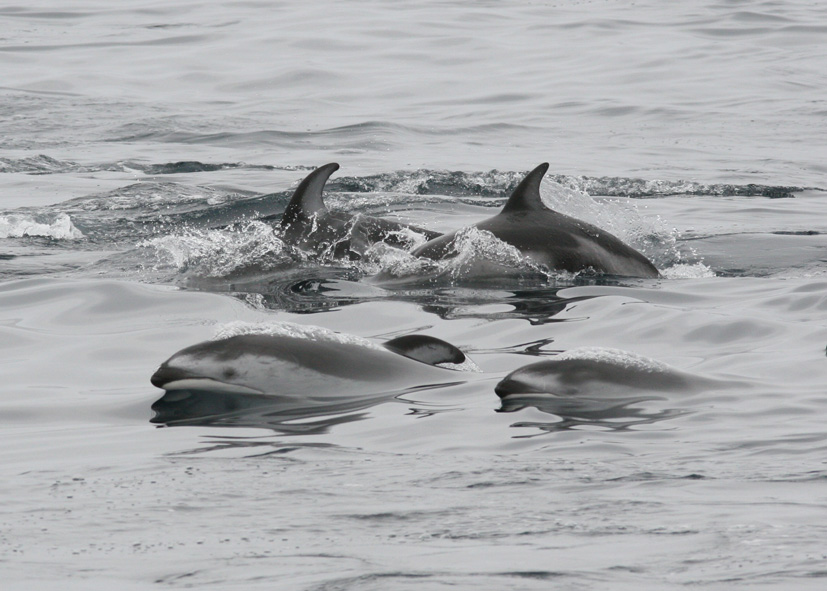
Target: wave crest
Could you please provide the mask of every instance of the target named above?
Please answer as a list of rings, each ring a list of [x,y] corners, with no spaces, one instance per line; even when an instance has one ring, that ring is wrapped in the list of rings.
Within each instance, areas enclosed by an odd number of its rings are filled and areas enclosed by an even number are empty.
[[[52,221],[41,222],[29,215],[22,215],[16,214],[0,216],[0,238],[44,237],[59,240],[76,240],[84,238],[84,234],[74,225],[68,214],[61,213],[56,215]]]
[[[156,261],[155,270],[170,266],[182,272],[191,272],[203,277],[225,277],[244,271],[270,271],[292,264],[301,259],[300,253],[284,244],[270,225],[260,222],[248,222],[235,230],[221,229],[204,230],[188,228],[179,233],[162,236],[141,242],[138,247],[155,249]]]

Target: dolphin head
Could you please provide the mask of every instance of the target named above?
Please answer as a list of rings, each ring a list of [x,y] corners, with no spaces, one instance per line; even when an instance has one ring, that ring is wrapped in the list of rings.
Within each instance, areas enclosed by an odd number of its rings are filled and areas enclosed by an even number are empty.
[[[260,394],[264,392],[251,376],[251,352],[244,347],[229,347],[226,339],[221,341],[208,341],[185,348],[172,356],[159,367],[150,380],[154,386],[167,390],[202,390],[214,392]]]

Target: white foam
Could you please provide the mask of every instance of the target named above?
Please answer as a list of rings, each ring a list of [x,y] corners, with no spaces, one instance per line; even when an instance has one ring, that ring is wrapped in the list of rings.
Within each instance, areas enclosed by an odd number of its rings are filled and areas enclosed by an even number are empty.
[[[419,258],[404,250],[393,247],[381,241],[372,245],[365,253],[360,263],[361,269],[368,274],[375,274],[382,273],[392,277],[407,277],[416,275],[433,274],[438,273],[440,269],[438,263],[429,259]]]
[[[233,321],[220,326],[210,340],[221,340],[240,335],[257,334],[298,338],[319,342],[326,342],[358,346],[375,350],[389,351],[383,347],[365,338],[354,335],[340,333],[323,327],[311,325],[302,325],[283,321],[264,323],[254,323],[243,321]],[[464,362],[458,364],[448,363],[436,364],[439,367],[456,371],[481,373],[481,368],[472,360],[467,355]]]
[[[660,269],[678,263],[695,254],[691,252],[683,253],[677,240],[678,234],[677,229],[670,227],[658,216],[645,216],[641,214],[638,203],[630,199],[606,199],[596,200],[587,193],[575,187],[567,186],[545,179],[541,185],[541,196],[547,206],[561,213],[583,220],[609,232],[645,255]]]
[[[524,256],[516,247],[500,240],[488,231],[471,226],[459,230],[453,242],[455,256],[438,261],[415,257],[411,253],[380,243],[373,245],[366,253],[361,265],[365,271],[372,274],[381,273],[389,277],[400,278],[415,276],[447,276],[454,279],[495,274],[500,277],[509,273],[538,273],[549,276],[548,270]],[[559,277],[560,273],[555,273],[554,277]]]
[[[715,272],[710,268],[701,262],[693,264],[677,264],[662,270],[662,275],[669,279],[689,279],[708,278],[716,276]]]
[[[60,240],[73,240],[85,238],[83,233],[75,227],[68,215],[60,212],[51,223],[44,223],[36,221],[33,217],[26,215],[10,215],[0,216],[0,238],[41,237],[45,237]]]
[[[225,277],[234,271],[255,265],[262,269],[275,268],[283,263],[285,258],[292,260],[294,252],[287,253],[285,245],[270,225],[260,222],[250,222],[239,229],[231,230],[212,230],[186,229],[180,233],[156,238],[142,242],[138,246],[155,248],[159,266],[170,265],[180,270],[194,269],[203,276]]]
[[[287,322],[253,323],[242,321],[234,321],[220,326],[211,340],[220,340],[240,335],[257,334],[276,336],[284,336],[304,339],[319,342],[328,342],[359,346],[372,349],[387,351],[384,348],[362,337],[340,333],[321,327],[296,324]]]
[[[538,272],[543,270],[525,256],[514,246],[500,240],[491,232],[471,226],[460,230],[455,237],[454,246],[458,254],[455,258],[446,260],[450,272],[455,275],[463,275],[466,268],[471,268],[476,262],[483,261],[509,268]]]
[[[452,363],[439,363],[435,365],[442,368],[460,372],[478,373],[482,373],[482,370],[473,360],[466,356],[464,361],[458,364]]]
[[[661,362],[633,353],[619,349],[596,347],[579,347],[560,354],[554,359],[563,360],[592,360],[617,366],[651,373],[658,372],[668,372],[673,371],[671,367]]]

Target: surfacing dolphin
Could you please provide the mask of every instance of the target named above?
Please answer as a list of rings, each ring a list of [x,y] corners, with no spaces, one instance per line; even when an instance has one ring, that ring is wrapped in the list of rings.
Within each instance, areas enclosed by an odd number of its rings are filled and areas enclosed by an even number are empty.
[[[543,163],[530,172],[515,189],[499,214],[473,225],[478,229],[490,232],[498,239],[515,247],[525,256],[551,270],[575,273],[591,269],[599,273],[621,276],[649,278],[656,278],[660,275],[654,265],[644,256],[608,232],[575,218],[553,211],[543,204],[539,190],[541,181],[549,167],[548,163]],[[434,238],[412,251],[415,256],[438,260],[456,256],[457,252],[454,243],[458,231]]]
[[[330,175],[340,167],[337,163],[329,163],[314,170],[300,183],[285,210],[281,220],[283,235],[288,242],[302,249],[330,255],[336,258],[359,259],[371,245],[381,241],[402,248],[410,247],[412,232],[422,235],[428,240],[438,237],[440,233],[390,220],[364,215],[357,215],[327,210],[322,197],[323,189]]]
[[[546,423],[535,421],[529,424],[519,423],[514,426],[533,426],[545,431],[557,431],[589,425],[612,429],[622,429],[672,418],[686,414],[688,399],[695,394],[744,386],[740,382],[720,380],[688,373],[657,361],[619,350],[598,348],[582,348],[569,351],[556,357],[522,367],[505,376],[494,388],[501,401],[499,412],[515,412],[530,407],[555,416],[557,420]]]
[[[152,384],[167,391],[153,406],[157,416],[152,421],[166,423],[200,419],[233,414],[235,424],[261,421],[277,423],[288,418],[306,417],[365,408],[408,392],[462,383],[469,374],[451,370],[466,361],[465,355],[455,346],[436,338],[422,335],[403,336],[378,346],[359,338],[324,331],[310,338],[293,334],[242,334],[190,346],[176,353],[161,365],[151,378]]]
[[[689,374],[660,362],[623,351],[599,348],[582,348],[569,351],[550,359],[527,365],[508,374],[495,387],[495,391],[502,400],[514,395],[541,394],[570,397],[577,396],[593,396],[614,397],[627,395],[656,394],[660,395],[671,392],[684,392],[702,389],[710,380]]]

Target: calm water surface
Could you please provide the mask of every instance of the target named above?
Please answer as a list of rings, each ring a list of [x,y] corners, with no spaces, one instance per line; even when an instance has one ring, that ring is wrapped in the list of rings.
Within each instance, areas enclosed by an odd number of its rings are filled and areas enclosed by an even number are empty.
[[[824,588],[827,410],[827,217],[823,45],[827,10],[821,2],[716,2],[679,5],[601,1],[509,5],[463,2],[88,3],[69,7],[49,0],[0,8],[0,471],[0,562],[5,588],[428,589],[505,589]],[[316,326],[381,342],[402,334],[432,334],[460,346],[480,368],[450,386],[297,418],[259,411],[167,421],[148,377],[174,351],[239,327],[271,328],[282,322]],[[494,214],[524,172],[547,160],[552,166],[541,192],[547,204],[611,231],[647,254],[664,274],[661,280],[620,281],[529,274],[481,280],[473,269],[504,256],[495,244],[476,242],[434,281],[405,252],[377,248],[359,262],[343,263],[296,252],[272,231],[297,182],[310,170],[332,160],[341,164],[325,196],[331,208],[391,217],[446,232]],[[578,404],[550,397],[502,404],[493,387],[506,373],[529,363],[562,356],[601,355],[684,376],[689,386],[653,392],[595,383]]]

